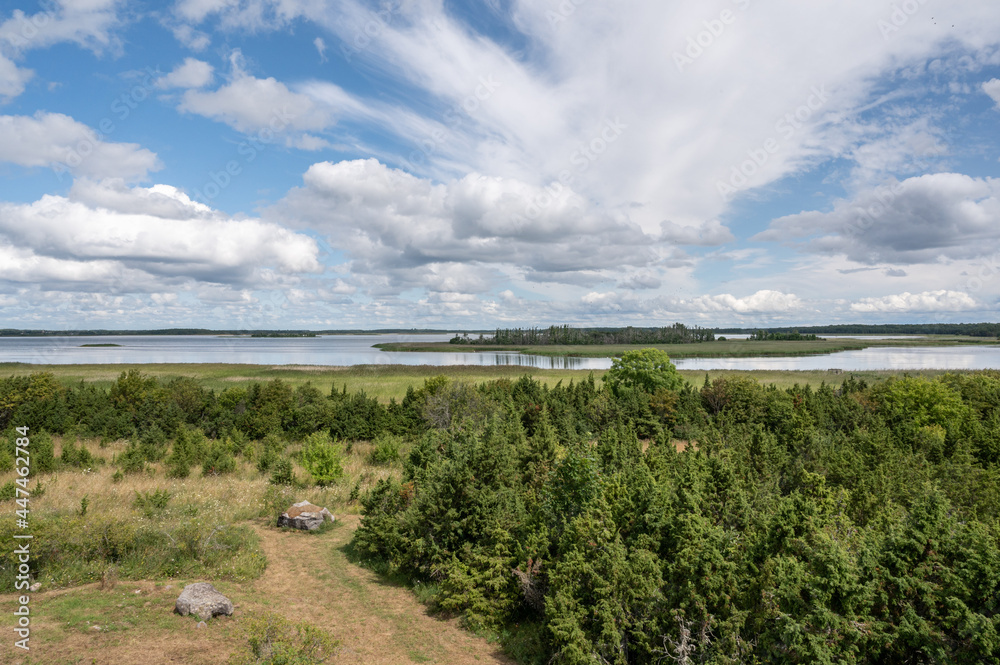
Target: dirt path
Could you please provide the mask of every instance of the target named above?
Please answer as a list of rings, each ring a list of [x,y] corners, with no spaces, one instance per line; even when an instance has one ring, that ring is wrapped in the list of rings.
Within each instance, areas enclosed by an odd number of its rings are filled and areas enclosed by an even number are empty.
[[[123,581],[112,591],[103,591],[95,584],[33,595],[32,652],[13,652],[10,643],[0,645],[0,665],[167,665],[209,665],[224,663],[241,642],[240,619],[252,610],[270,610],[294,621],[312,622],[340,640],[343,648],[332,663],[352,663],[404,665],[408,663],[473,664],[512,664],[494,645],[459,628],[457,621],[432,618],[409,590],[389,584],[370,571],[349,562],[344,551],[359,522],[359,516],[346,516],[335,529],[316,535],[255,525],[269,563],[263,577],[248,583],[218,582],[218,586],[237,604],[234,616],[213,618],[207,629],[197,629],[195,620],[172,613],[180,587],[178,582]],[[3,609],[14,608],[15,595],[0,596]]]
[[[447,621],[430,616],[409,590],[388,584],[370,571],[348,562],[343,548],[350,540],[359,520],[358,516],[345,516],[340,526],[319,536],[257,527],[269,563],[265,574],[252,585],[252,596],[269,601],[271,609],[295,620],[308,620],[326,629],[342,642],[343,648],[337,662],[374,664],[439,663],[448,665],[510,663],[495,646],[461,629],[454,620]]]

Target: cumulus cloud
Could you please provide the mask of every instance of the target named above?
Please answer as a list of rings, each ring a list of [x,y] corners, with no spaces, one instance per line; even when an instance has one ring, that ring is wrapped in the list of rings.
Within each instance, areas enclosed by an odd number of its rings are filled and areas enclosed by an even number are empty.
[[[650,266],[664,256],[673,256],[673,248],[660,245],[626,218],[593,212],[570,189],[541,188],[514,180],[471,174],[459,180],[438,184],[369,159],[312,165],[304,176],[304,186],[291,191],[281,202],[264,213],[264,218],[313,229],[326,235],[330,244],[350,254],[352,272],[389,294],[419,284],[432,291],[481,292],[500,274],[568,283],[591,280],[595,271]]]
[[[47,167],[77,175],[96,178],[119,177],[138,180],[146,177],[149,171],[159,170],[161,166],[156,154],[134,143],[116,143],[103,141],[94,130],[66,115],[39,111],[33,116],[0,116],[0,160],[28,167]]]
[[[997,108],[1000,109],[1000,79],[994,78],[982,85],[982,89],[988,96],[992,98],[997,105]]]
[[[24,91],[26,83],[33,77],[33,71],[26,69],[18,68],[14,62],[0,54],[0,101],[6,102],[21,94]]]
[[[850,311],[865,313],[882,313],[957,312],[983,309],[971,296],[964,292],[945,290],[936,290],[915,294],[905,292],[900,294],[874,298],[864,298],[850,305]]]
[[[676,307],[682,311],[719,312],[742,314],[765,314],[793,312],[802,308],[803,304],[800,298],[794,294],[788,294],[772,290],[762,290],[742,298],[727,294],[723,294],[711,296],[706,295],[688,300],[678,300]]]
[[[26,272],[43,284],[47,276],[64,281],[103,283],[114,279],[140,290],[163,279],[179,283],[191,280],[241,287],[280,284],[284,278],[319,271],[318,248],[311,238],[259,220],[231,218],[193,201],[177,189],[166,185],[132,189],[114,181],[105,183],[78,182],[67,197],[47,195],[32,204],[0,203],[0,240],[11,265],[39,265],[40,271]]]
[[[156,80],[156,86],[162,88],[202,88],[212,83],[214,68],[208,63],[194,58],[188,57],[170,73]]]
[[[241,53],[237,50],[231,56],[233,71],[230,82],[214,90],[208,91],[189,89],[183,93],[179,106],[180,110],[224,122],[240,132],[249,133],[267,129],[276,132],[294,130],[320,130],[332,125],[334,121],[331,109],[314,101],[311,97],[292,91],[283,83],[271,77],[262,79],[252,76],[243,70]]]
[[[939,173],[907,179],[903,182],[866,191],[853,198],[836,201],[831,212],[809,211],[779,218],[771,222],[768,230],[754,236],[753,240],[774,241],[798,247],[805,251],[828,255],[844,255],[851,260],[870,265],[886,262],[900,264],[929,263],[944,259],[969,259],[997,249],[1000,235],[1000,179],[978,178],[952,173]]]

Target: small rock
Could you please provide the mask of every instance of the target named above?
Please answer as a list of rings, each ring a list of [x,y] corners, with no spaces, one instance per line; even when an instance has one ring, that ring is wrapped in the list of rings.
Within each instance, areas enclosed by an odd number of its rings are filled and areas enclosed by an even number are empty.
[[[31,585],[30,584],[29,590],[33,592],[38,591],[41,587],[41,582],[37,582]]]
[[[90,629],[97,632],[101,631],[101,627],[98,625],[92,625]]]
[[[208,583],[194,583],[186,585],[175,603],[175,611],[182,616],[194,614],[204,621],[218,615],[231,615],[234,609],[231,601]]]
[[[290,527],[305,530],[316,530],[327,520],[332,522],[336,519],[327,508],[316,506],[307,501],[303,501],[294,504],[278,518],[277,527]]]
[[[138,595],[142,593],[141,590],[142,589],[137,589],[132,592],[137,595]]]
[[[202,629],[207,628],[207,623],[204,621],[199,621],[197,625],[196,626],[197,629]]]

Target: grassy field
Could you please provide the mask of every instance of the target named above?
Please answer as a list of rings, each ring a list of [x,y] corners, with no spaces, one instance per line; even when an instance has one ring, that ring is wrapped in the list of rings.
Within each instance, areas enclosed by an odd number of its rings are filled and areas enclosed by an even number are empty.
[[[51,372],[61,381],[70,384],[85,382],[108,388],[122,372],[133,368],[165,381],[179,377],[192,377],[206,387],[219,391],[231,386],[280,379],[294,386],[310,383],[326,393],[334,387],[341,391],[346,384],[349,393],[361,390],[387,404],[390,399],[402,400],[409,386],[420,388],[426,378],[443,375],[453,380],[474,384],[502,378],[515,379],[526,374],[552,387],[559,382],[583,381],[592,373],[588,370],[544,370],[522,367],[369,365],[349,367],[296,366],[272,366],[228,364],[62,365],[34,365],[15,363],[0,363],[0,376],[25,375],[37,372]],[[798,384],[816,387],[823,383],[838,386],[850,375],[873,382],[890,376],[906,374],[932,377],[943,374],[945,370],[840,372],[827,370],[795,371],[791,370],[680,370],[681,375],[695,387],[701,387],[707,374],[710,379],[728,376],[749,376],[763,383],[785,388]],[[604,371],[594,371],[594,377],[600,386]]]
[[[653,345],[626,345],[572,346],[557,345],[533,346],[454,345],[447,343],[391,343],[376,345],[386,351],[407,352],[507,351],[546,356],[604,357],[618,357],[627,351],[653,347],[665,351],[673,358],[748,357],[819,355],[881,346],[908,347],[939,347],[943,346],[997,344],[997,339],[963,336],[929,336],[921,338],[884,340],[867,340],[834,338],[811,341],[764,341],[730,340],[685,344]]]
[[[124,565],[110,581],[81,583],[75,576],[40,577],[41,590],[31,593],[31,652],[11,648],[12,640],[0,650],[0,662],[15,665],[69,664],[92,665],[183,663],[191,665],[225,663],[231,653],[246,649],[246,632],[256,616],[271,612],[293,623],[304,621],[323,630],[339,641],[336,662],[388,664],[407,663],[508,663],[495,645],[460,628],[457,621],[433,616],[417,596],[351,561],[349,543],[359,521],[360,504],[349,496],[355,485],[363,492],[383,477],[401,474],[401,463],[374,467],[366,461],[372,445],[357,442],[344,457],[344,478],[330,488],[274,487],[248,463],[241,461],[235,475],[203,478],[197,470],[186,480],[167,479],[162,463],[115,483],[111,459],[125,449],[123,440],[102,445],[92,440],[79,442],[103,462],[87,470],[67,469],[32,477],[46,487],[43,495],[31,498],[30,522],[34,525],[79,514],[82,501],[87,500],[86,522],[92,525],[105,523],[150,524],[166,531],[179,521],[250,526],[256,534],[268,565],[256,579],[199,578],[186,575],[142,579],[130,578]],[[197,619],[175,615],[174,602],[184,585],[208,580],[235,603],[235,615],[210,619],[207,628],[196,628]],[[329,508],[338,518],[333,527],[317,534],[275,528],[274,520],[283,507],[304,499]],[[135,506],[134,497],[160,491],[170,495],[166,507],[152,515]],[[18,594],[0,594],[0,606],[14,610]],[[13,500],[0,502],[0,509],[12,516],[16,507]],[[16,477],[10,472],[0,474],[0,485]],[[56,437],[56,453],[61,452],[62,440]],[[299,477],[306,473],[296,465]]]

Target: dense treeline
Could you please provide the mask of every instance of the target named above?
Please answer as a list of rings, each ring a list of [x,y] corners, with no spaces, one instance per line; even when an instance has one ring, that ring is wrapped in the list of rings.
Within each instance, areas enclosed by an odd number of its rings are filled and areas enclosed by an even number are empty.
[[[329,432],[335,437],[351,439],[370,439],[380,432],[413,433],[420,431],[423,422],[414,407],[421,393],[412,390],[403,403],[380,404],[377,399],[365,394],[334,390],[326,396],[310,384],[294,387],[280,380],[232,387],[219,392],[206,389],[190,378],[177,378],[163,383],[134,369],[124,373],[107,389],[84,383],[66,386],[57,381],[50,372],[0,379],[0,431],[24,424],[51,434],[64,434],[109,439],[139,439],[155,430],[170,439],[185,429],[194,429],[214,440],[233,434],[255,441],[273,433],[295,441],[317,432]]]
[[[803,334],[796,330],[792,332],[778,332],[763,330],[758,330],[749,336],[749,341],[814,341],[818,339],[815,334]]]
[[[691,329],[679,322],[669,327],[649,328],[624,327],[619,329],[575,328],[568,326],[552,326],[546,329],[535,328],[497,329],[492,338],[480,338],[475,344],[517,345],[594,345],[617,344],[669,344],[692,343],[715,340],[711,330],[696,327]],[[461,340],[468,338],[455,338]]]
[[[590,381],[547,389],[528,379],[483,385],[460,403],[481,400],[477,408],[454,409],[451,419],[425,434],[408,458],[402,481],[384,481],[364,500],[365,518],[355,538],[358,550],[379,565],[436,590],[437,604],[481,629],[498,632],[521,661],[544,663],[997,663],[1000,652],[1000,476],[1000,373],[896,379],[870,386],[850,378],[842,387],[771,389],[748,379],[719,379],[694,390],[647,364],[598,391]],[[667,380],[640,381],[644,373]]]
[[[912,334],[917,335],[961,335],[979,337],[1000,337],[1000,323],[961,323],[957,324],[941,323],[929,324],[845,324],[791,328],[767,328],[766,332],[787,333],[797,332],[817,334],[886,335]],[[737,328],[717,329],[714,332],[724,334],[753,333],[757,331]]]

